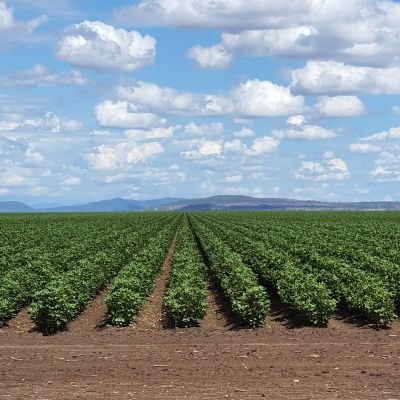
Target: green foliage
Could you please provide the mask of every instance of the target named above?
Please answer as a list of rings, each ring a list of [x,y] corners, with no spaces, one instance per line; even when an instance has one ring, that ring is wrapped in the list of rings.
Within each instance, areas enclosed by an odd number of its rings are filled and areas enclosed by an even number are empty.
[[[164,300],[165,307],[176,326],[193,326],[200,320],[204,318],[207,310],[207,296],[205,288],[205,267],[203,263],[198,249],[185,217],[184,223],[181,227],[177,236],[175,252],[173,258],[168,290]]]
[[[265,289],[258,284],[256,277],[249,267],[244,264],[241,258],[237,253],[233,251],[224,243],[210,230],[196,219],[192,220],[195,231],[208,258],[210,263],[210,267],[225,295],[231,303],[232,309],[243,322],[253,327],[261,326],[264,322],[270,308],[270,303]]]
[[[149,225],[146,217],[142,219],[143,224],[138,226],[136,230],[118,231],[114,240],[105,247],[103,251],[98,251],[80,260],[70,269],[65,273],[51,275],[52,267],[49,267],[48,274],[44,275],[42,270],[37,274],[33,274],[42,280],[46,275],[50,282],[43,285],[43,289],[38,289],[32,296],[33,301],[30,308],[31,317],[39,329],[46,333],[53,333],[63,328],[84,309],[97,294],[119,271],[133,257],[135,252],[145,243],[161,228],[165,225],[169,226],[177,217],[172,215],[166,219],[162,218],[154,223]],[[33,277],[28,281],[34,281]]]
[[[148,245],[143,248],[139,253],[135,254],[127,266],[122,269],[118,276],[114,281],[112,289],[106,298],[107,314],[109,322],[113,325],[128,325],[133,322],[153,288],[155,276],[159,272],[171,244],[173,235],[176,230],[176,223],[167,226],[149,241]]]

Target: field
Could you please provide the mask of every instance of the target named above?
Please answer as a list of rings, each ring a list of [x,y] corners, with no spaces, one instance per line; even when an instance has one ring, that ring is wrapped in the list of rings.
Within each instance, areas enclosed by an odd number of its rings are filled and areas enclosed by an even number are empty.
[[[361,398],[400,399],[400,323],[397,317],[400,301],[400,214],[387,212],[199,212],[192,213],[60,214],[42,214],[4,215],[0,217],[1,246],[0,253],[0,391],[5,398],[97,399],[104,398],[283,398]]]

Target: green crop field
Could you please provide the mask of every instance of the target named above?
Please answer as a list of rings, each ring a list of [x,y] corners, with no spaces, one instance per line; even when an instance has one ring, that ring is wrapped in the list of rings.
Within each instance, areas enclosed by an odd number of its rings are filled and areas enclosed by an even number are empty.
[[[26,306],[33,321],[42,332],[53,333],[63,328],[84,310],[102,289],[109,287],[105,300],[107,319],[110,325],[128,325],[134,322],[154,287],[154,283],[174,240],[175,246],[163,305],[176,326],[195,326],[207,313],[207,280],[211,280],[224,296],[237,320],[245,326],[256,327],[264,324],[270,311],[271,298],[276,295],[289,312],[299,316],[310,325],[325,326],[336,310],[343,310],[374,324],[388,327],[395,318],[400,299],[400,214],[389,212],[196,212],[190,213],[146,212],[110,214],[29,214],[0,216],[0,321],[3,325]]]

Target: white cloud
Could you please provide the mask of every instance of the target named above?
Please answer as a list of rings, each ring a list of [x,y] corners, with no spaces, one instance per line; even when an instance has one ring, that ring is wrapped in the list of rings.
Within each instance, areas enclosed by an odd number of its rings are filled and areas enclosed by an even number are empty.
[[[10,7],[8,7],[5,1],[1,0],[0,3],[0,37],[2,42],[0,45],[15,42],[27,42],[32,40],[31,35],[37,28],[48,21],[47,15],[42,15],[34,19],[27,21],[19,21],[15,19],[13,9]]]
[[[88,163],[90,167],[96,170],[111,170],[129,168],[129,167],[138,163],[143,162],[152,157],[160,154],[164,152],[164,148],[161,144],[156,142],[141,144],[133,142],[122,142],[115,145],[103,145],[99,146],[92,151],[85,154],[84,158]]]
[[[229,113],[232,109],[232,105],[230,101],[219,96],[201,94],[197,94],[186,92],[180,92],[174,89],[167,87],[160,87],[153,83],[139,81],[132,87],[118,87],[116,91],[117,95],[120,100],[124,100],[140,106],[149,111],[159,113],[185,115],[216,115]]]
[[[244,127],[239,131],[237,131],[233,133],[233,136],[237,138],[255,137],[255,132],[251,129]]]
[[[114,102],[110,101],[104,101],[96,106],[95,113],[97,122],[101,127],[108,128],[120,128],[124,129],[135,128],[147,128],[165,123],[165,120],[152,113],[140,112],[139,108],[130,103],[123,101]]]
[[[36,150],[35,146],[31,143],[30,143],[25,153],[26,161],[30,162],[31,163],[42,163],[45,159],[43,155],[39,152]]]
[[[166,87],[160,87],[155,84],[146,82],[138,82],[134,87],[118,87],[116,91],[119,100],[126,101],[149,112],[176,115],[194,115],[198,116],[231,115],[243,117],[263,117],[287,115],[302,112],[304,105],[304,98],[300,96],[293,96],[289,88],[277,85],[268,81],[248,80],[224,95],[203,94],[184,92],[180,92],[174,89]]]
[[[190,28],[196,27],[201,28],[212,28],[243,29],[253,27],[263,27],[266,25],[277,25],[283,12],[282,7],[275,2],[269,1],[261,2],[257,0],[219,0],[215,1],[203,0],[187,0],[184,2],[177,0],[145,0],[134,6],[124,7],[116,12],[117,19],[126,23],[140,26],[168,26]],[[291,11],[299,11],[302,2],[298,1],[293,1],[285,7],[285,17],[289,15],[291,19]]]
[[[81,183],[81,179],[78,177],[71,177],[73,176],[66,178],[62,181],[61,182],[61,186],[69,186],[67,187],[74,186],[79,186]]]
[[[292,125],[298,127],[299,127],[305,124],[306,122],[306,118],[302,115],[296,115],[292,116],[287,119],[287,123],[288,125]]]
[[[150,130],[145,130],[133,129],[125,131],[125,135],[129,138],[135,140],[159,139],[172,137],[175,131],[181,127],[178,125],[177,126],[165,127],[157,127]]]
[[[272,131],[272,136],[281,139],[288,139],[311,140],[326,139],[331,138],[337,135],[331,131],[319,126],[306,124],[306,120],[304,116],[300,115],[296,115],[288,118],[286,122],[288,126],[286,129],[276,129]]]
[[[384,151],[380,153],[375,161],[376,167],[370,171],[370,176],[378,182],[393,182],[400,181],[400,146],[393,146],[390,151]]]
[[[341,62],[329,61],[309,61],[303,68],[297,69],[292,71],[292,79],[291,88],[295,93],[308,94],[318,94],[341,95],[352,94],[400,94],[400,67],[380,68],[347,65]]]
[[[399,60],[398,49],[400,41],[400,30],[398,22],[400,15],[400,6],[397,2],[384,0],[294,0],[284,6],[276,1],[266,0],[261,2],[257,0],[188,0],[184,2],[176,0],[141,0],[138,4],[120,9],[117,13],[117,19],[133,26],[168,26],[188,28],[214,28],[226,31],[219,45],[229,53],[268,57],[273,56],[296,58],[330,59],[364,65],[395,65]]]
[[[241,182],[243,178],[241,174],[237,174],[239,175],[226,176],[224,180],[225,183],[237,183]]]
[[[395,128],[391,128],[387,131],[383,131],[360,139],[363,141],[380,141],[391,140],[395,140],[400,138],[400,127],[393,127]]]
[[[204,137],[211,136],[219,136],[223,134],[224,132],[224,128],[223,124],[219,122],[215,122],[208,124],[203,124],[199,125],[194,123],[195,122],[191,122],[184,127],[184,133],[190,135],[195,135]]]
[[[226,141],[224,144],[224,150],[228,153],[241,153],[245,151],[246,149],[246,145],[239,139],[235,139],[231,141]]]
[[[32,130],[39,131],[49,131],[54,133],[67,132],[74,132],[79,130],[83,128],[83,124],[81,122],[64,118],[61,118],[52,112],[48,112],[41,118],[36,118],[27,119],[20,115],[18,115],[14,121],[0,121],[0,131],[6,131],[10,132],[15,131],[21,131],[19,130],[28,131]]]
[[[373,145],[366,143],[358,143],[354,144],[350,144],[350,146],[349,147],[351,152],[358,153],[374,153],[382,151],[382,148],[378,146]]]
[[[268,153],[274,152],[278,149],[280,142],[279,140],[271,137],[265,136],[264,137],[258,138],[254,140],[252,145],[251,148],[247,149],[246,154],[250,156],[259,156],[263,154]]]
[[[32,86],[37,87],[55,85],[83,85],[87,84],[87,80],[83,77],[79,71],[61,72],[53,71],[39,64],[35,64],[32,69],[17,71],[0,81],[5,86],[15,86],[19,87],[28,86]]]
[[[303,125],[296,129],[273,130],[272,133],[273,136],[280,139],[291,139],[308,140],[312,140],[327,139],[335,137],[336,135],[335,133],[322,127],[314,125]]]
[[[350,177],[350,173],[348,169],[347,165],[342,159],[338,158],[326,158],[324,155],[322,162],[308,161],[303,161],[300,167],[294,174],[295,179],[303,180],[318,181],[341,181],[346,179]]]
[[[219,141],[205,141],[198,147],[198,151],[201,155],[206,156],[217,156],[221,154],[222,146],[221,142]]]
[[[156,41],[150,35],[142,36],[139,32],[133,31],[129,32],[122,29],[116,29],[111,26],[98,21],[85,21],[69,28],[59,43],[57,53],[59,57],[68,61],[72,64],[77,66],[103,70],[110,70],[124,72],[130,72],[150,64],[154,62]]]
[[[265,117],[287,115],[303,112],[304,100],[302,96],[293,96],[288,88],[280,86],[268,81],[250,80],[240,85],[233,91],[231,97],[234,103],[236,112],[240,115],[251,117],[260,116]]]
[[[2,0],[0,3],[0,30],[8,29],[12,27],[14,23],[15,23],[12,9],[7,7],[6,3]]]
[[[316,45],[316,38],[318,41],[318,32],[316,28],[310,25],[302,25],[298,26],[279,29],[248,30],[237,33],[223,33],[221,44],[216,46],[221,47],[226,52],[243,54],[255,57],[298,57],[302,56],[307,57],[313,56],[318,51]]]
[[[319,97],[317,102],[314,107],[318,114],[323,117],[354,117],[362,115],[365,111],[364,105],[358,97],[354,96],[337,96],[333,97],[323,96],[324,97]]]
[[[188,53],[189,58],[193,59],[199,67],[203,68],[207,68],[222,69],[229,67],[232,61],[232,56],[224,47],[220,45],[216,45],[209,48],[197,45],[191,48]]]

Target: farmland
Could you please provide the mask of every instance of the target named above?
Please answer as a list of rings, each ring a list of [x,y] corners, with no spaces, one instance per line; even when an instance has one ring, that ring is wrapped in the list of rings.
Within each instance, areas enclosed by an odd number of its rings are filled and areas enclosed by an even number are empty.
[[[28,214],[0,216],[0,337],[11,360],[22,358],[22,347],[34,358],[43,359],[44,371],[51,365],[57,370],[54,358],[65,359],[75,346],[89,349],[80,354],[90,371],[89,361],[95,354],[120,360],[120,351],[134,348],[139,358],[128,360],[126,365],[143,365],[142,377],[149,366],[146,361],[150,357],[162,385],[160,372],[174,361],[185,364],[180,379],[195,379],[196,374],[188,364],[200,362],[197,347],[210,352],[199,369],[209,362],[219,362],[225,384],[236,375],[242,380],[241,390],[228,394],[234,398],[245,398],[244,393],[262,389],[250,382],[256,377],[247,370],[257,368],[263,373],[279,358],[275,365],[285,377],[284,360],[307,365],[316,373],[332,363],[344,368],[350,360],[327,350],[330,346],[338,346],[354,356],[353,369],[374,370],[391,380],[385,380],[386,390],[395,395],[400,386],[398,350],[400,291],[400,214],[389,212],[195,212],[191,213],[144,212],[113,214]],[[20,385],[6,385],[19,374],[0,368],[0,390],[9,389],[15,398],[22,397]],[[301,360],[289,350],[290,340],[300,345],[296,351],[309,353],[319,359],[322,353],[328,358],[319,366],[309,360]],[[38,386],[42,397],[60,398],[50,389]],[[379,385],[370,388],[367,379],[363,398],[369,398]],[[233,358],[243,356],[241,365],[224,357],[226,348]],[[326,380],[314,377],[317,390],[321,390]],[[293,370],[287,380],[293,383],[300,374]],[[388,357],[371,360],[369,356],[377,353]],[[142,398],[152,397],[154,392],[143,390]],[[357,383],[342,383],[348,391]],[[189,347],[191,356],[182,356]],[[152,350],[146,351],[140,346],[150,346]],[[263,365],[259,360],[269,358]]]

